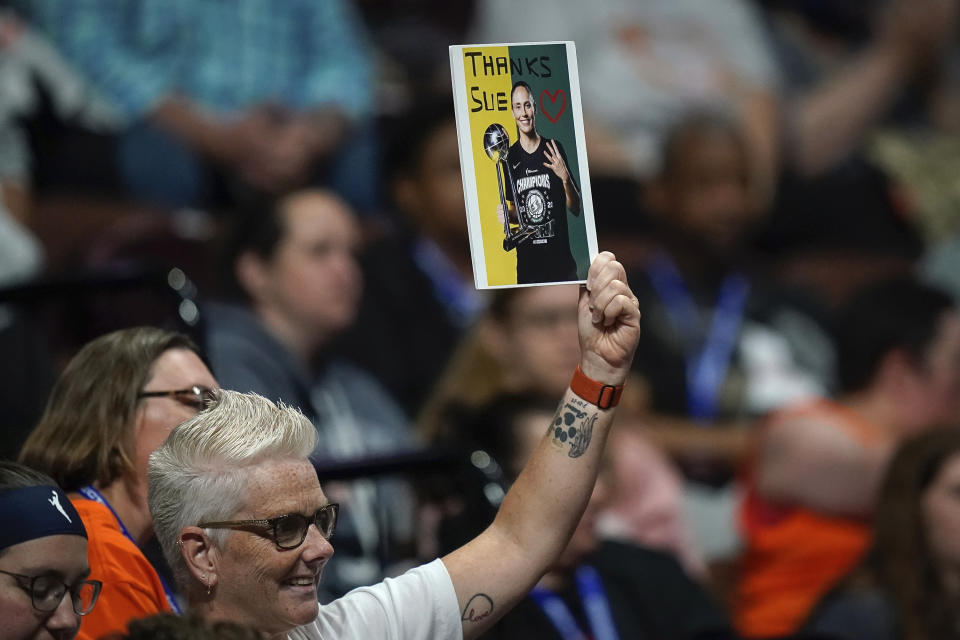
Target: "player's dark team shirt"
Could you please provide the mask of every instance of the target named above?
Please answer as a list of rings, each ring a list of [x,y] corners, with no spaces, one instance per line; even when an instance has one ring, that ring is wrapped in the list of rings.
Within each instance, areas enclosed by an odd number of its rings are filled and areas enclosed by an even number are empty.
[[[545,164],[548,160],[546,154],[548,139],[542,137],[539,146],[532,154],[525,151],[518,140],[509,148],[508,161],[517,199],[516,205],[520,214],[525,215],[529,224],[536,229],[534,235],[517,246],[517,280],[519,284],[576,280],[576,265],[570,250],[568,234],[566,208],[566,195],[561,179]],[[564,163],[569,167],[565,152],[561,144],[555,141]]]

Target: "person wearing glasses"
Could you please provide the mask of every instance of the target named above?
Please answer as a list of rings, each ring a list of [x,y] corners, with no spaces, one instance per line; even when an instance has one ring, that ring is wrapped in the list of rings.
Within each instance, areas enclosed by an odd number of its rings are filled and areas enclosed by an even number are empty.
[[[0,636],[8,640],[26,640],[36,638],[70,639],[75,637],[80,626],[80,618],[93,610],[101,589],[101,581],[88,579],[90,568],[87,558],[87,533],[79,515],[63,492],[48,475],[13,462],[0,461],[0,519],[8,525],[0,529],[0,621],[3,625]]]
[[[84,618],[79,637],[93,639],[109,633],[125,631],[129,620],[165,611],[178,611],[173,588],[162,579],[141,550],[154,534],[147,504],[146,470],[148,457],[178,424],[196,414],[217,383],[200,356],[198,348],[187,336],[155,328],[141,327],[118,331],[99,337],[83,347],[67,365],[51,392],[44,414],[24,444],[19,457],[20,462],[49,474],[67,491],[88,532],[91,576],[105,584],[96,610]]]
[[[310,421],[297,411],[253,394],[222,391],[206,410],[176,428],[150,458],[148,473],[149,505],[158,539],[193,612],[211,621],[226,620],[254,626],[267,637],[298,639],[337,638],[341,640],[381,638],[448,640],[477,637],[524,596],[564,548],[593,490],[603,449],[640,333],[637,301],[627,285],[623,268],[609,252],[596,257],[579,299],[580,362],[541,443],[505,498],[492,526],[449,555],[369,587],[361,587],[320,608],[316,595],[322,571],[334,552],[331,542],[339,509],[326,498],[309,458],[318,436]]]

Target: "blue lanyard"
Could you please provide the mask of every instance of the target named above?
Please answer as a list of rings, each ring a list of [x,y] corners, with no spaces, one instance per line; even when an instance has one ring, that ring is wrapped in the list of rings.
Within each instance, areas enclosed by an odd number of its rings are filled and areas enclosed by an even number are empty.
[[[86,485],[78,489],[78,492],[87,499],[103,505],[111,512],[118,524],[123,535],[137,547],[137,544],[128,531],[112,507],[103,495],[91,485]],[[182,611],[175,599],[174,594],[172,590],[162,576],[157,574],[165,593],[166,600],[174,613],[181,615]]]
[[[608,599],[597,571],[591,566],[582,566],[576,570],[575,580],[594,640],[618,640],[619,636],[614,623]],[[536,586],[530,594],[564,640],[587,640],[587,635],[582,631],[574,617],[560,597],[546,588]]]
[[[420,269],[430,280],[435,294],[445,307],[449,318],[455,325],[461,328],[469,326],[483,308],[484,301],[471,284],[465,284],[459,272],[451,261],[434,242],[421,236],[415,243],[413,249],[413,258]]]
[[[709,331],[703,337],[700,325],[700,314],[677,268],[666,254],[660,252],[647,265],[646,270],[652,284],[665,306],[668,316],[684,342],[685,354],[688,411],[691,417],[708,421],[716,416],[721,388],[727,373],[742,322],[750,288],[749,281],[739,273],[731,273],[722,282],[713,312]]]

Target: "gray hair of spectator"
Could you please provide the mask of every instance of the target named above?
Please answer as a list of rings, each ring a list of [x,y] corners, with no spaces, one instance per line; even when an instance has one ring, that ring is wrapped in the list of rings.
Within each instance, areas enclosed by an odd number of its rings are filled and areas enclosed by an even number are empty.
[[[215,392],[215,399],[200,413],[174,429],[163,445],[151,454],[148,467],[148,501],[156,535],[165,557],[181,587],[187,590],[190,575],[177,544],[183,528],[205,521],[227,520],[244,506],[249,468],[269,460],[297,459],[306,461],[315,447],[316,433],[312,423],[297,409],[273,402],[258,395],[221,390]],[[231,531],[220,529],[206,529],[205,534],[220,548]]]

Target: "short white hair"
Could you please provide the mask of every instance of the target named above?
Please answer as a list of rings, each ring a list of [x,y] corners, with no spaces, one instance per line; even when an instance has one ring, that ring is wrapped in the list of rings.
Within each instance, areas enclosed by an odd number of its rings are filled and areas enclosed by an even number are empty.
[[[257,394],[220,390],[205,410],[175,428],[162,446],[150,455],[148,467],[148,501],[156,536],[179,585],[185,589],[189,587],[190,574],[177,545],[182,529],[205,521],[227,520],[244,507],[246,493],[246,479],[250,466],[277,459],[306,460],[314,449],[317,437],[313,424],[297,409],[273,402]],[[208,529],[206,533],[220,548],[229,531]]]

